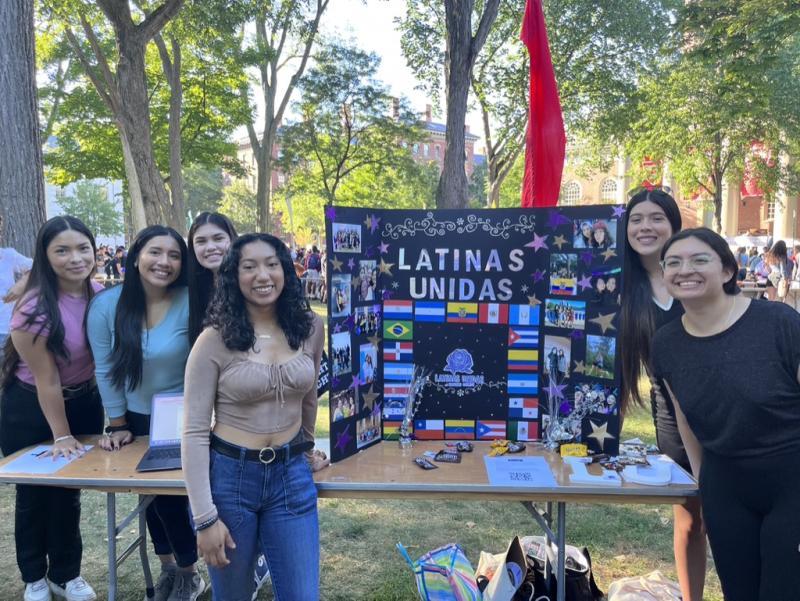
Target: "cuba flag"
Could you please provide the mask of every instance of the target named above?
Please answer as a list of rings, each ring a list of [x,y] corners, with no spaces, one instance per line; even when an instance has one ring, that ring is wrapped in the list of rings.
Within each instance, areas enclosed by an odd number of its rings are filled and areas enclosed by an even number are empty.
[[[535,328],[522,328],[516,327],[514,328],[509,328],[509,333],[508,342],[509,348],[539,348],[539,330]]]

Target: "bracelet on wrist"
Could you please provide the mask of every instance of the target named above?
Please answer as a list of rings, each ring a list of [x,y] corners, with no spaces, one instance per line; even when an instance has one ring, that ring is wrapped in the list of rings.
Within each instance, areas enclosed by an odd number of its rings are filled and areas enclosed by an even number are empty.
[[[125,431],[129,431],[129,426],[126,422],[125,424],[115,426],[113,425],[109,425],[105,427],[104,432],[107,434],[111,434],[115,432]]]
[[[75,438],[70,434],[70,435],[61,436],[54,439],[54,443],[58,443],[66,440],[73,439]]]
[[[218,520],[218,516],[214,516],[214,517],[207,520],[195,526],[196,530],[199,531],[204,530],[214,525]]]

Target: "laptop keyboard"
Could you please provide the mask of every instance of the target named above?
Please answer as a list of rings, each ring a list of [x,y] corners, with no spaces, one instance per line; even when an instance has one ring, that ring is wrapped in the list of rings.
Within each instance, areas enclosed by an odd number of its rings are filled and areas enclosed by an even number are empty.
[[[151,448],[148,454],[148,458],[151,460],[174,459],[180,459],[180,447],[172,447],[161,449]]]

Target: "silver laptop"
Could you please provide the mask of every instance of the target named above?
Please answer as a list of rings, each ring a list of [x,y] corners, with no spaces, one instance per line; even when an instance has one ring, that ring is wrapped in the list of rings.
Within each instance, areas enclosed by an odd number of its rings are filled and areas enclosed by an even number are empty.
[[[155,394],[152,401],[149,448],[135,469],[139,472],[181,469],[181,458],[180,449],[183,420],[184,397],[182,392]]]

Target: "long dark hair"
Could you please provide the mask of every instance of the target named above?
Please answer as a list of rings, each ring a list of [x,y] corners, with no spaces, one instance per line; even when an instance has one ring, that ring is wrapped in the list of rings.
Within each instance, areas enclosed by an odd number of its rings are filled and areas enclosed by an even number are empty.
[[[174,229],[160,225],[151,225],[140,231],[130,248],[125,263],[125,275],[116,310],[114,324],[114,341],[111,356],[112,364],[110,375],[113,385],[119,389],[135,390],[140,385],[143,374],[142,332],[147,310],[146,297],[137,263],[141,251],[152,238],[160,236],[170,236],[177,242],[181,253],[181,268],[179,277],[167,288],[171,289],[187,285],[187,246],[180,234]]]
[[[641,261],[639,254],[633,250],[627,237],[628,224],[631,212],[638,204],[648,201],[654,203],[663,210],[674,234],[681,230],[682,220],[679,207],[673,197],[665,191],[656,189],[650,190],[645,189],[634,195],[627,205],[622,225],[622,234],[625,239],[625,249],[623,267],[624,276],[621,297],[621,315],[620,332],[622,342],[621,349],[622,377],[622,392],[620,400],[620,407],[623,415],[631,403],[642,406],[643,401],[639,393],[638,383],[642,373],[642,365],[649,373],[651,370],[651,343],[655,330],[655,309],[653,305],[653,292],[648,273]]]
[[[189,297],[189,340],[191,346],[201,332],[205,315],[213,294],[214,284],[214,275],[212,271],[202,266],[197,259],[194,247],[194,237],[198,229],[203,225],[210,224],[217,226],[228,234],[232,244],[238,237],[234,226],[228,217],[219,213],[205,211],[196,216],[188,232],[188,275]]]
[[[296,273],[288,248],[281,240],[269,234],[259,233],[242,235],[232,244],[219,270],[218,279],[213,299],[209,307],[205,325],[217,328],[227,348],[233,350],[246,351],[254,346],[256,339],[254,329],[247,312],[245,300],[240,290],[238,272],[242,248],[248,244],[259,241],[268,244],[274,248],[284,274],[284,287],[277,303],[276,311],[278,322],[292,349],[297,350],[313,331],[313,314],[303,291],[302,284]]]
[[[723,269],[727,269],[732,272],[732,276],[723,285],[723,291],[729,295],[738,295],[741,291],[737,283],[738,267],[736,259],[733,253],[727,243],[720,235],[705,227],[687,229],[673,235],[663,246],[660,259],[663,260],[668,250],[675,242],[692,237],[697,239],[711,247],[720,259]],[[785,243],[783,243],[785,252]]]
[[[96,256],[96,246],[93,234],[81,220],[71,216],[65,215],[52,218],[44,223],[38,231],[32,267],[23,293],[13,309],[17,310],[35,294],[37,299],[36,305],[30,313],[25,313],[25,328],[39,324],[34,341],[48,329],[46,349],[56,357],[69,360],[69,353],[64,344],[65,332],[58,304],[59,288],[58,278],[47,257],[47,249],[54,238],[64,231],[73,230],[86,237],[92,246],[92,256]],[[2,382],[7,382],[16,369],[20,358],[9,336],[6,341],[3,351]],[[90,300],[95,294],[90,282],[96,270],[93,260],[93,267],[85,283],[86,296]]]

